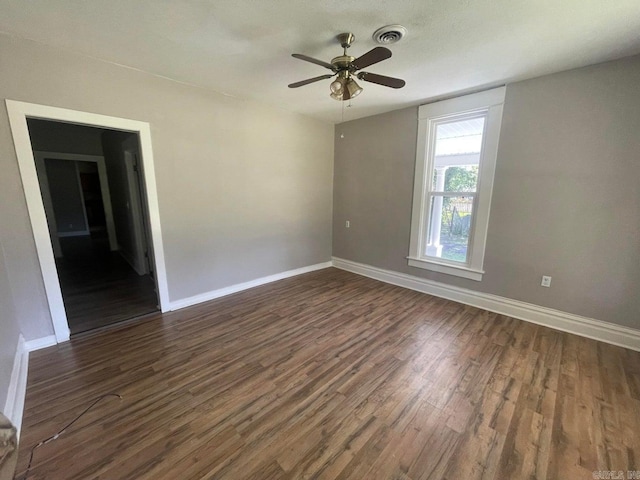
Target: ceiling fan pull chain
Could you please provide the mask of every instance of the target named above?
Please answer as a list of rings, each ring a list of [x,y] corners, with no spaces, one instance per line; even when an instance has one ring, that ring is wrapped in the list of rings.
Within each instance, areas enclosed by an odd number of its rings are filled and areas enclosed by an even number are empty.
[[[345,138],[344,137],[343,125],[344,123],[344,111],[345,105],[344,107],[344,102],[341,102],[342,117],[341,122],[341,126],[342,130],[340,136],[341,139]]]

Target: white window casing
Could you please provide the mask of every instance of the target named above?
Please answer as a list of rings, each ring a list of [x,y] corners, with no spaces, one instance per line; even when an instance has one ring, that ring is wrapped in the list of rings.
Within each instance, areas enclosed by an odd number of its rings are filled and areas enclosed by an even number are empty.
[[[505,92],[505,86],[490,90],[424,105],[419,108],[419,116],[410,245],[408,260],[410,266],[462,277],[478,281],[482,281],[484,257],[492,192]],[[427,253],[430,206],[431,184],[435,168],[436,129],[439,124],[459,120],[464,120],[478,117],[485,117],[478,171],[478,180],[476,191],[471,193],[460,192],[460,196],[473,197],[473,212],[467,252],[467,258],[465,262],[444,259]],[[451,196],[450,192],[439,197]]]

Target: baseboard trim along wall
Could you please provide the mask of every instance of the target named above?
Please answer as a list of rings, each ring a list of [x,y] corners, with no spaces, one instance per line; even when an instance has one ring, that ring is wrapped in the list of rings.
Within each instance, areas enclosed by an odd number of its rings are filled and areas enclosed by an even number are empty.
[[[324,262],[268,276],[242,283],[207,292],[194,296],[183,299],[170,302],[170,310],[173,311],[215,299],[255,287],[287,278],[310,272],[327,268],[332,267],[332,262]]]
[[[20,333],[17,345],[5,407],[3,411],[17,429],[18,439],[20,436],[21,426],[24,408],[26,394],[28,371],[29,353],[33,351],[52,346],[57,344],[56,336],[52,335],[28,341],[27,342]]]
[[[391,284],[443,298],[544,326],[637,351],[640,351],[640,330],[617,325],[607,322],[564,312],[502,297],[448,285],[414,276],[383,269],[339,258],[332,257],[334,267]]]
[[[21,334],[18,340],[7,397],[3,412],[16,428],[19,439],[23,414],[27,383],[29,351],[26,348],[26,342]]]
[[[55,335],[51,335],[39,338],[31,340],[25,342],[25,348],[27,352],[31,352],[52,346],[58,343]]]

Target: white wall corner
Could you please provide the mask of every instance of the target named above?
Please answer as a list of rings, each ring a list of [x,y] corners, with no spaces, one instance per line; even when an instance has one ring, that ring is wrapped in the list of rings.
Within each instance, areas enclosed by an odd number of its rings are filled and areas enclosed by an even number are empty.
[[[233,285],[186,298],[170,302],[170,310],[172,311],[191,306],[225,296],[255,287],[287,278],[331,267],[333,263],[329,261],[279,273],[238,284]]]
[[[28,369],[28,362],[29,352],[26,348],[26,343],[21,333],[17,345],[7,397],[3,412],[6,417],[13,423],[17,430],[18,437],[19,439],[20,433],[26,393]]]
[[[494,295],[482,293],[380,268],[343,259],[336,257],[332,257],[334,267],[391,284],[443,298],[544,326],[637,351],[640,351],[640,330],[614,324],[553,309]]]

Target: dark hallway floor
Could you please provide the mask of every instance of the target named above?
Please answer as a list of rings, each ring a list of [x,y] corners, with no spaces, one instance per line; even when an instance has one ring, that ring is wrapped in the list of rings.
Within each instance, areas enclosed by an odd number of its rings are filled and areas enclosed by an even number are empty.
[[[64,256],[56,260],[57,269],[71,334],[76,334],[150,313],[158,310],[154,280],[148,275],[138,275],[118,252],[109,251],[107,238],[96,235],[59,238]]]

